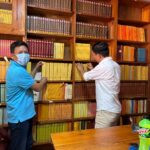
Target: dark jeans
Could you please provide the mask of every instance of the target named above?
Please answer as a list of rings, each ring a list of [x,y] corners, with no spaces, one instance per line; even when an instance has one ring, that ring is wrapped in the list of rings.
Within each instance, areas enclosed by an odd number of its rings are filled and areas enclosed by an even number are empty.
[[[23,122],[13,123],[8,123],[10,131],[10,141],[9,150],[31,150],[32,148],[32,142],[33,144],[32,135],[32,119],[30,119]]]

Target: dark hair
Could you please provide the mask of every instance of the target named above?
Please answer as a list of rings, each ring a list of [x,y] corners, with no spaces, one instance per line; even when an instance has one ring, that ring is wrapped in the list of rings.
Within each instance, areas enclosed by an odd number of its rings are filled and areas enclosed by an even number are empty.
[[[92,51],[96,54],[100,54],[104,57],[110,56],[109,55],[109,48],[107,43],[105,42],[99,42],[95,43],[92,47]]]
[[[13,53],[14,53],[16,47],[24,46],[28,49],[29,49],[28,45],[26,45],[28,44],[22,41],[16,41],[14,42],[10,45],[10,52]]]

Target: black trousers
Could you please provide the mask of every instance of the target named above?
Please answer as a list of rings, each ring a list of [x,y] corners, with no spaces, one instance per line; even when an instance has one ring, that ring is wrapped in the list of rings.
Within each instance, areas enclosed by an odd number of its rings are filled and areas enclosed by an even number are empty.
[[[23,122],[13,123],[8,123],[10,131],[10,142],[9,149],[7,150],[31,150],[32,148],[33,139],[32,138],[32,119],[30,119]]]

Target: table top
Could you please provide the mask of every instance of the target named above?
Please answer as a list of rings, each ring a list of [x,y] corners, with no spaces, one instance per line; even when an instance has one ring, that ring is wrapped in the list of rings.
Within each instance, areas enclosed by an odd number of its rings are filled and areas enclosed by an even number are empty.
[[[127,126],[120,126],[107,128],[99,129],[91,129],[79,131],[66,132],[62,133],[56,133],[51,135],[52,140],[55,150],[128,150],[130,143],[138,143],[139,141],[138,137],[138,133],[133,133],[131,129],[131,126],[125,125]]]

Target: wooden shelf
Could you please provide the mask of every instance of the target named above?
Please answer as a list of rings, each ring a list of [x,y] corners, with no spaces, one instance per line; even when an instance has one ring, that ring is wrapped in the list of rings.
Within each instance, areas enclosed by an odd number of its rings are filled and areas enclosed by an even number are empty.
[[[5,102],[1,102],[0,105],[0,107],[6,107],[6,103]]]
[[[150,22],[142,21],[138,20],[134,20],[122,19],[118,19],[118,23],[120,24],[127,25],[142,26],[144,26],[150,24]]]
[[[0,59],[4,61],[5,61],[4,58],[5,57],[0,56]],[[9,59],[10,59],[10,57],[6,57]]]
[[[142,100],[147,99],[149,98],[145,97],[119,97],[119,98],[121,101],[125,99],[126,100],[132,100],[130,99],[135,100],[141,100],[144,99]]]
[[[33,32],[29,31],[28,30],[27,35],[33,37],[31,36],[36,37],[34,36],[39,37],[45,37],[54,38],[63,39],[61,38],[66,39],[71,39],[74,37],[71,35],[66,35],[62,34],[50,33],[37,32]]]
[[[4,4],[7,5],[12,5],[12,3],[10,2],[0,2],[0,5]]]
[[[141,65],[144,66],[149,64],[145,62],[136,62],[124,61],[117,61],[118,64],[122,64],[133,65]]]
[[[37,121],[37,123],[41,125],[44,124],[58,123],[69,122],[73,121],[71,120],[73,119],[64,119],[60,120],[56,120],[42,121]]]
[[[96,63],[96,61],[92,60],[75,60],[75,62],[79,62],[88,63],[93,62],[91,63]]]
[[[28,5],[27,8],[28,13],[34,15],[32,14],[37,15],[45,15],[43,16],[52,15],[63,16],[68,17],[66,16],[71,17],[73,14],[73,12],[64,10],[52,9],[48,8],[38,7],[30,5]]]
[[[75,102],[84,101],[91,101],[95,102],[96,100],[96,98],[86,98],[88,99],[84,98],[80,98],[72,100]]]
[[[137,41],[123,40],[118,40],[117,42],[120,44],[131,44],[142,45],[146,45],[150,43],[148,42],[143,42]]]
[[[38,60],[36,61],[41,60],[46,61],[59,62],[71,62],[72,64],[73,60],[74,59],[60,59],[52,58],[38,57],[32,57],[31,55],[30,60]],[[0,56],[0,59],[3,59],[5,62],[4,57]],[[6,58],[11,59],[11,57],[8,57]]]
[[[5,84],[5,81],[0,81],[0,84]]]
[[[1,34],[0,39],[5,40],[3,39],[8,40],[22,40],[22,36],[21,35],[17,35],[17,34],[12,36],[12,35],[8,33],[8,34],[1,33],[0,36]]]
[[[53,81],[49,80],[48,79],[47,83],[72,83],[74,81],[70,80],[51,80]],[[36,80],[36,82],[41,82],[38,80]]]
[[[135,7],[140,7],[140,8],[144,7],[148,5],[150,5],[150,1],[148,0],[119,0],[119,4],[129,5],[133,5]]]
[[[95,81],[94,80],[88,81],[81,80],[79,81],[80,80],[76,80],[73,82],[80,83],[86,83],[84,82],[89,83],[95,83]]]
[[[75,60],[75,62],[84,62],[87,63],[92,61],[89,60]]]
[[[41,58],[37,57],[32,57],[29,59],[34,60],[41,60],[45,61],[43,60],[48,61],[61,62],[72,62],[74,60],[70,59],[59,59],[53,58],[49,58],[39,57]]]
[[[134,113],[132,114],[121,114],[122,117],[129,116],[138,116],[147,115],[149,113]]]
[[[31,55],[30,60],[38,60],[36,61],[41,60],[46,61],[59,62],[73,62],[73,59],[60,59],[52,58],[38,57],[32,57]],[[3,59],[5,62],[4,57],[0,56],[0,59]],[[11,59],[11,57],[6,57],[9,59]]]
[[[121,80],[121,83],[136,83],[134,82],[139,83],[148,83],[148,80]]]
[[[38,101],[34,101],[34,104],[37,105],[38,103]]]
[[[12,10],[12,3],[8,2],[0,2],[0,10],[2,8],[3,9]]]
[[[106,42],[110,42],[114,40],[112,39],[104,39],[92,37],[86,37],[77,35],[76,37],[76,41],[77,40],[88,42],[100,42],[98,41]]]
[[[81,13],[77,13],[77,20],[87,20],[88,18],[88,22],[90,20],[102,22],[107,22],[112,21],[115,19],[112,17],[108,17],[98,16],[90,14]]]
[[[72,81],[68,80],[61,80],[53,81],[55,80],[51,81],[49,80],[46,82],[51,83],[72,83],[74,81],[70,80]]]
[[[38,104],[47,104],[60,103],[71,103],[73,101],[71,100],[46,100],[48,101],[44,100],[40,100],[42,101],[38,101]]]
[[[93,120],[95,119],[95,117],[83,117],[81,118],[74,118],[73,121],[75,121],[73,122],[78,121],[91,120]]]
[[[123,80],[120,82],[136,82],[141,83],[139,82],[143,83],[143,82],[147,83],[149,81],[147,80]]]

